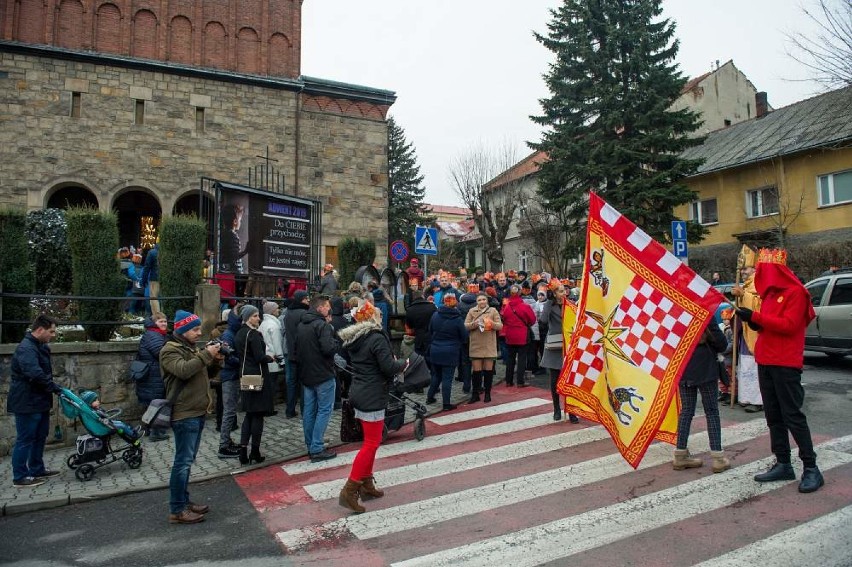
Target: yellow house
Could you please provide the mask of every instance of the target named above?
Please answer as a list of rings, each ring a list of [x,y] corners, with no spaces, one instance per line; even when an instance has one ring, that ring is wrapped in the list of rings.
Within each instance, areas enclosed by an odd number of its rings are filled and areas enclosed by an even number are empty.
[[[704,144],[686,151],[683,157],[705,160],[696,173],[685,181],[699,197],[695,202],[675,210],[675,216],[697,222],[709,230],[701,245],[691,247],[690,252],[712,259],[714,246],[744,243],[757,246],[788,246],[826,239],[852,241],[852,86],[833,91],[772,111],[758,105],[757,117],[710,133]]]

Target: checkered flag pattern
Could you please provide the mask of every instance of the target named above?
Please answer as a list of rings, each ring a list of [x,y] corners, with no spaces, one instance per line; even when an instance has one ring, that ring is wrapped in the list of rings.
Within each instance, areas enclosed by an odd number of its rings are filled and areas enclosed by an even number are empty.
[[[570,377],[571,384],[587,391],[591,390],[604,368],[604,352],[603,345],[599,342],[603,336],[603,329],[599,322],[587,315],[585,324],[577,329],[578,341],[574,359],[572,360]]]
[[[612,327],[628,329],[615,341],[634,364],[655,378],[661,381],[677,347],[693,319],[691,315],[637,275],[624,294],[613,320]]]

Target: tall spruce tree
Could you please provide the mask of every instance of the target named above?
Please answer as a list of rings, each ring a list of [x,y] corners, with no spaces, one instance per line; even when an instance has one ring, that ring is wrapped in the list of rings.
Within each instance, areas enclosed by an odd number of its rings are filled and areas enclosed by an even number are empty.
[[[535,34],[536,39],[556,56],[545,78],[551,97],[539,100],[544,114],[530,118],[545,128],[540,142],[530,144],[533,148],[547,152],[550,160],[542,165],[539,177],[539,191],[550,207],[563,208],[578,225],[586,218],[588,192],[592,189],[657,240],[666,240],[673,218],[673,207],[693,201],[695,194],[682,183],[684,177],[694,172],[701,162],[679,158],[679,154],[689,147],[702,143],[702,139],[689,137],[700,125],[699,115],[689,110],[670,111],[670,107],[680,94],[685,82],[675,60],[678,50],[674,23],[658,19],[662,11],[660,0],[564,0],[562,6],[552,10],[547,35]],[[693,240],[703,232],[699,225],[690,223]]]
[[[391,116],[388,120],[388,189],[389,193],[388,216],[388,241],[404,240],[413,251],[413,245],[415,226],[431,224],[436,219],[424,211],[425,189],[422,185],[424,177],[420,173],[414,146],[406,140],[404,129],[397,124]]]

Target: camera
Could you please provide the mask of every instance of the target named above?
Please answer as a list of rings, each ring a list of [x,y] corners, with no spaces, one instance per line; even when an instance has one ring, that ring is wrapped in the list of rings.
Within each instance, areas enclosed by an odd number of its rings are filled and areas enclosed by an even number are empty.
[[[219,353],[224,356],[229,356],[233,354],[233,349],[228,343],[223,341],[220,339],[213,339],[207,343],[207,346],[214,345],[219,345]]]

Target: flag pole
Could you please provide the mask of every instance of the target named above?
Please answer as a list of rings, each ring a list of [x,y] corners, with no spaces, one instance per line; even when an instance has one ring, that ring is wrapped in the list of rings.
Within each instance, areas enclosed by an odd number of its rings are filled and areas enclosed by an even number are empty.
[[[737,320],[732,317],[733,324],[732,335],[733,344],[732,351],[732,368],[731,375],[730,404],[732,408],[735,404],[737,385],[737,369],[738,351],[739,335],[738,331],[739,327],[736,323]],[[735,277],[735,286],[740,287],[740,281],[741,273],[745,263],[745,257],[740,250],[737,257],[737,265]],[[739,308],[740,297],[734,297],[734,306]]]

